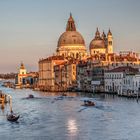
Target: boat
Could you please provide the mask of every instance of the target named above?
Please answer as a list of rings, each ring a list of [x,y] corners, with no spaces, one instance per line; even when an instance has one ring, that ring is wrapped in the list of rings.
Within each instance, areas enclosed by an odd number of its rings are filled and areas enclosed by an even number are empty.
[[[27,97],[30,98],[34,98],[34,95],[31,94]]]
[[[7,116],[7,120],[13,122],[15,122],[19,119],[20,115],[17,115],[12,113],[8,115]]]
[[[59,96],[54,99],[56,100],[63,100],[65,98],[63,96]]]
[[[92,101],[88,100],[84,100],[84,104],[81,106],[95,106],[95,103]]]
[[[62,96],[67,96],[67,94],[66,93],[62,93]]]
[[[7,119],[8,121],[15,122],[19,119],[20,115],[18,115],[14,113],[13,114],[12,105],[12,98],[9,94],[8,96],[10,97],[10,114],[7,114]]]

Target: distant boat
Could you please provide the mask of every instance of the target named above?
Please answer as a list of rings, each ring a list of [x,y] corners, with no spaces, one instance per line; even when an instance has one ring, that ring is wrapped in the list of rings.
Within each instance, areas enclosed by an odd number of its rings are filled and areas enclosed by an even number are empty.
[[[67,94],[66,93],[62,93],[62,96],[67,96]]]
[[[31,94],[27,97],[30,98],[34,98],[34,95]]]
[[[92,101],[88,100],[84,100],[84,104],[81,105],[84,106],[95,106],[95,103]]]

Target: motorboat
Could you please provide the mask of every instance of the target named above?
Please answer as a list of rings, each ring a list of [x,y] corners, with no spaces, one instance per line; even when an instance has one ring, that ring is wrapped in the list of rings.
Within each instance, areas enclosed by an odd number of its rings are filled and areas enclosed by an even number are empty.
[[[95,106],[95,103],[92,101],[88,100],[84,100],[84,104],[81,106]]]
[[[34,95],[31,94],[27,97],[30,98],[34,98]]]
[[[65,98],[63,96],[59,96],[54,99],[56,100],[63,100]]]

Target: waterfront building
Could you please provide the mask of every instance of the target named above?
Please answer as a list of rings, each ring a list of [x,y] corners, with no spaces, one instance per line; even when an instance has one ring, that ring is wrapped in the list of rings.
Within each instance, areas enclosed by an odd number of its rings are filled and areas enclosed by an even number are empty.
[[[62,91],[64,88],[64,84],[65,84],[63,80],[64,75],[62,73],[64,72],[62,72],[64,68],[64,63],[67,63],[65,62],[62,63],[54,66],[54,72],[55,76],[54,74],[55,84],[55,90],[58,91]]]
[[[54,66],[62,63],[66,61],[68,61],[62,56],[51,56],[45,59],[41,59],[39,62],[39,81],[38,85],[40,89],[41,90],[54,91],[55,89],[55,79]]]
[[[91,60],[91,59],[90,57],[87,61],[83,61],[79,62],[79,64],[77,66],[77,79],[78,89],[83,91],[96,92],[103,92],[104,90],[104,72],[106,68],[107,67],[102,66],[100,62],[98,61],[99,62],[95,61],[97,62]]]
[[[134,95],[138,95],[139,94],[140,96],[140,73],[139,72],[137,73],[132,73],[126,74],[126,75],[123,80],[123,94],[132,95],[133,94]]]
[[[119,95],[120,95],[124,94],[123,90],[126,85],[124,83],[125,80],[123,80],[129,78],[126,75],[134,74],[138,72],[138,69],[136,69],[132,67],[128,66],[123,66],[125,67],[120,67],[110,70],[106,71],[104,75],[106,76],[104,76],[105,82],[105,92],[109,92],[114,93],[114,92],[118,94]]]
[[[39,78],[38,72],[31,72],[27,73],[27,76],[25,77],[23,77],[23,81],[24,81],[26,82],[22,83],[23,87],[30,88],[37,88],[38,84],[37,86],[38,82],[38,76]]]
[[[54,65],[55,80],[55,87],[56,91],[60,91],[65,90],[65,91],[73,88],[77,86],[76,79],[76,64],[77,66],[76,62],[78,61],[72,60],[70,61],[69,61],[59,64],[55,66]]]
[[[64,72],[66,84],[65,88],[66,86],[66,89],[71,89],[77,86],[76,77],[76,70],[77,62],[79,61],[75,60],[71,60],[69,61],[66,63],[65,63],[64,68]]]
[[[18,73],[15,78],[15,88],[24,88],[22,87],[29,88],[33,88],[37,86],[38,80],[38,72],[33,72],[27,73],[27,69],[26,71],[24,64],[22,62]]]
[[[20,66],[19,72],[18,73],[15,79],[15,84],[21,86],[19,85],[25,84],[25,79],[23,78],[27,77],[27,71],[23,63],[23,61]]]
[[[78,65],[77,66],[77,86],[78,90],[83,91],[84,91],[88,88],[86,87],[87,85],[87,62],[85,61],[80,61]]]

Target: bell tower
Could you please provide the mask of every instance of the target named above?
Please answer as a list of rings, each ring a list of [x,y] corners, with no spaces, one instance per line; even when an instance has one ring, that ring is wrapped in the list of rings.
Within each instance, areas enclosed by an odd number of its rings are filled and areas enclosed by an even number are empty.
[[[109,30],[107,36],[107,41],[108,43],[107,48],[107,52],[108,54],[113,53],[113,37],[111,32],[109,28]]]
[[[21,63],[18,75],[17,74],[17,78],[16,82],[17,80],[16,84],[23,85],[21,84],[25,84],[24,78],[27,76],[27,72],[23,63],[22,61]]]
[[[21,64],[19,72],[20,75],[26,75],[26,73],[27,73],[23,63],[22,61]]]

